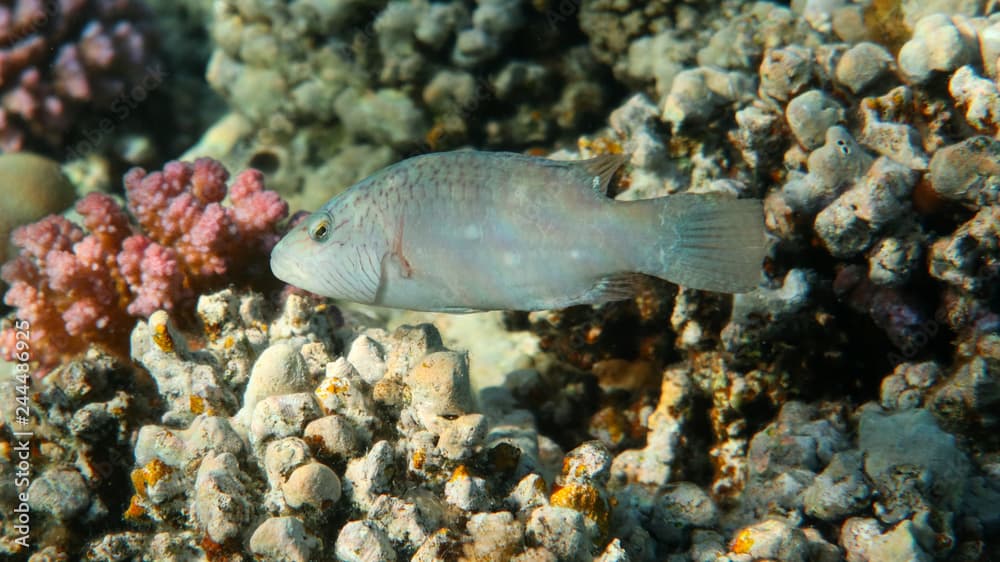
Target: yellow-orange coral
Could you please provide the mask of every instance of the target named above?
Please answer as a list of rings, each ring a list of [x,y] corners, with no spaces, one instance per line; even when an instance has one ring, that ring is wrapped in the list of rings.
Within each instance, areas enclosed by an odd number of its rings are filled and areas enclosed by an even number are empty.
[[[175,344],[167,326],[164,322],[160,324],[156,324],[154,328],[153,340],[160,349],[165,352],[170,353],[175,350]]]
[[[732,551],[738,554],[749,554],[754,545],[753,532],[749,529],[745,529],[738,534],[733,541],[731,548]]]
[[[154,485],[169,474],[173,472],[173,468],[158,459],[153,459],[144,466],[132,471],[131,475],[131,479],[137,495],[141,498],[146,498],[148,487]]]
[[[460,465],[456,467],[448,481],[453,482],[466,478],[470,477],[467,467],[464,465]]]
[[[315,395],[322,401],[327,397],[347,393],[350,388],[349,384],[337,378],[330,378],[315,391]]]
[[[141,498],[137,495],[132,495],[129,506],[125,511],[123,515],[126,520],[132,520],[132,521],[140,519],[146,515],[146,510],[141,504]]]
[[[411,464],[414,470],[422,470],[423,467],[426,460],[426,453],[423,449],[419,449],[413,452]]]
[[[610,505],[597,488],[586,484],[569,484],[555,489],[550,497],[550,502],[553,506],[569,508],[579,512],[596,523],[603,535],[607,533],[610,515]]]
[[[203,397],[196,395],[191,395],[189,398],[189,408],[192,413],[196,415],[203,414],[213,415],[214,411]]]
[[[593,140],[583,137],[578,140],[578,147],[581,152],[585,153],[589,152],[595,155],[616,154],[622,154],[624,150],[620,142],[616,140],[605,137],[599,137]]]

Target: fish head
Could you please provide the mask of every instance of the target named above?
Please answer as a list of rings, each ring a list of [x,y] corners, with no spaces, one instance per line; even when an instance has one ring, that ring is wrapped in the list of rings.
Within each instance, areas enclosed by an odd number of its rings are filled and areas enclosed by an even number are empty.
[[[324,281],[324,276],[319,274],[325,265],[336,259],[337,250],[344,245],[344,241],[334,233],[345,223],[334,223],[335,216],[327,206],[307,216],[292,228],[272,249],[270,260],[271,270],[277,278],[289,284],[314,293],[335,298],[342,295],[332,294]]]

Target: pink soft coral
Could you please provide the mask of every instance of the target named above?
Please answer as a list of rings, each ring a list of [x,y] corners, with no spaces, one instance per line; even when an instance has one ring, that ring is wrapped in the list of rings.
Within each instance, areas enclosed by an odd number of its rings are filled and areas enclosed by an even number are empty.
[[[151,238],[163,245],[175,248],[184,268],[198,278],[222,275],[234,267],[249,267],[261,253],[269,252],[278,239],[274,225],[288,214],[287,204],[275,193],[264,189],[262,173],[252,169],[244,171],[234,179],[229,190],[231,207],[220,205],[226,194],[227,171],[219,162],[203,158],[193,164],[177,162],[168,163],[162,171],[149,174],[140,169],[134,169],[124,176],[129,209]]]
[[[139,224],[134,227],[125,211],[108,195],[92,193],[77,203],[76,210],[81,215],[83,228],[58,215],[15,230],[11,240],[22,249],[18,257],[4,265],[0,274],[11,285],[4,302],[18,309],[17,316],[30,323],[32,347],[40,364],[47,368],[95,343],[122,354],[127,351],[128,334],[136,317],[146,316],[157,310],[189,305],[196,293],[225,285],[228,274],[260,271],[278,237],[277,225],[287,214],[287,204],[275,193],[264,189],[261,173],[250,169],[237,176],[229,189],[230,205],[224,206],[228,173],[221,164],[207,158],[192,163],[170,162],[161,171],[150,174],[135,168],[125,175],[127,206]],[[15,337],[10,328],[0,333],[0,351],[9,358]]]

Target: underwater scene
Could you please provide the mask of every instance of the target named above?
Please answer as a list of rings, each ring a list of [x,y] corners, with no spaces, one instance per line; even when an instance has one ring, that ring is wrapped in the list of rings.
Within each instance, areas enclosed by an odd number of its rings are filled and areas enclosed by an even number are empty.
[[[889,562],[893,561],[1000,561],[1000,0],[0,0],[0,561],[59,561]]]

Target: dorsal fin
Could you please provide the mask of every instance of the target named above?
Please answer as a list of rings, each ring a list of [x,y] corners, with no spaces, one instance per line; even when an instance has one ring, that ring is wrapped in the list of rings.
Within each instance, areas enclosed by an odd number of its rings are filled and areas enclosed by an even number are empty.
[[[573,164],[578,166],[585,170],[589,175],[597,178],[597,182],[594,186],[595,190],[604,195],[607,195],[610,182],[615,173],[629,157],[624,154],[606,154],[585,160],[573,162]]]

